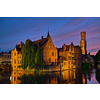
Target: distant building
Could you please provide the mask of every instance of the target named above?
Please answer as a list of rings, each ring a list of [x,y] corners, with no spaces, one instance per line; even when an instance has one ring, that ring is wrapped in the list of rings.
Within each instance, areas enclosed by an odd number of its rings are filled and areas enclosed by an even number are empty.
[[[44,37],[42,35],[41,39],[34,41],[33,42],[33,46],[35,44],[39,44],[43,53],[43,58],[46,64],[46,65],[55,64],[56,64],[58,59],[57,48],[55,48],[55,47],[52,40],[50,34],[49,36],[49,31],[46,38],[42,38]],[[21,42],[20,44],[15,46],[14,50],[11,51],[11,60],[12,58],[11,64],[13,68],[13,69],[17,69],[17,67],[21,65],[22,53],[21,55],[22,46],[25,45]]]
[[[11,53],[9,52],[10,53],[5,52],[1,52],[0,55],[0,64],[5,64],[3,65],[7,64],[11,64]]]

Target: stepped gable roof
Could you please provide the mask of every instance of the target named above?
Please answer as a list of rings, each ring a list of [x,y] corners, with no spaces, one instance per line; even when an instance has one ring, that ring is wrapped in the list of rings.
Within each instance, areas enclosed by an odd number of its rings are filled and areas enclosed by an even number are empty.
[[[70,45],[66,45],[66,50],[64,51],[69,51],[69,49]],[[63,51],[63,45],[62,48],[56,48],[60,51]]]
[[[70,51],[69,50],[70,45],[66,45],[66,51]]]
[[[47,38],[40,39],[35,41],[33,41],[33,46],[35,44],[39,44],[42,50],[46,44],[48,40],[48,36]]]

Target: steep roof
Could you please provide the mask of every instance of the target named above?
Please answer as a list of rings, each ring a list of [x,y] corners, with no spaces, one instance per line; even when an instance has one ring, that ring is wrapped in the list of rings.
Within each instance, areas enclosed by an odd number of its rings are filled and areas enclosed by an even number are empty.
[[[41,48],[42,49],[43,49],[47,42],[49,38],[47,37],[48,38],[44,38],[34,41],[33,42],[33,46],[35,44],[39,44]]]

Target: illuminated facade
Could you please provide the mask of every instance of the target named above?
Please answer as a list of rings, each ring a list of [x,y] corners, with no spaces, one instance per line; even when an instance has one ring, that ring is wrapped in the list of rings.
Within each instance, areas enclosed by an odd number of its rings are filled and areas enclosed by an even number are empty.
[[[58,59],[57,48],[55,48],[55,47],[52,40],[50,34],[49,36],[49,31],[46,38],[42,38],[44,37],[42,35],[41,39],[34,41],[33,42],[33,46],[35,44],[39,44],[43,53],[43,58],[46,64],[46,65],[55,64],[57,63]],[[16,70],[18,66],[21,66],[21,62],[22,56],[21,51],[24,44],[25,43],[20,42],[20,44],[15,46],[14,50],[11,51],[11,64],[13,68],[13,70]]]
[[[49,31],[46,38],[43,38],[43,35],[40,40],[34,41],[33,44],[39,44],[42,50],[43,54],[43,58],[46,64],[47,65],[54,64],[52,63],[56,64],[58,60],[57,48],[55,48],[55,47],[52,40],[50,34],[49,36]]]
[[[20,42],[20,44],[15,46],[14,50],[11,51],[11,65],[13,68],[13,70],[17,70],[17,67],[21,65],[21,61],[22,57],[21,51],[24,44],[25,43]]]
[[[81,38],[80,45],[82,52],[83,56],[84,55],[87,53],[86,48],[86,32],[81,32]]]
[[[63,65],[61,65],[65,68],[66,66],[66,69],[76,68],[76,66],[81,66],[82,62],[82,52],[80,47],[78,46],[74,46],[74,44],[72,43],[69,45],[65,45],[65,44],[61,47],[63,48],[58,48],[59,50],[59,62],[62,62]]]

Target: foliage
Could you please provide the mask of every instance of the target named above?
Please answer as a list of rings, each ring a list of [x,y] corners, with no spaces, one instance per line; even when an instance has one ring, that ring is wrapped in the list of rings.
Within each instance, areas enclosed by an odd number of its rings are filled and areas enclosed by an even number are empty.
[[[28,65],[30,70],[31,69],[35,66],[35,54],[37,49],[35,45],[33,47],[33,45],[32,41],[28,40],[26,40],[25,44],[22,49],[22,68],[25,69],[26,69]]]
[[[38,48],[36,54],[36,61],[37,69],[43,69],[44,68],[44,64],[43,55],[42,51],[39,45],[38,44]]]
[[[42,51],[39,45],[33,45],[32,41],[28,39],[29,40],[26,40],[25,44],[22,49],[22,69],[26,69],[28,66],[30,70],[31,69],[34,68],[40,70],[38,69],[43,69],[44,66],[43,55]]]

